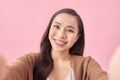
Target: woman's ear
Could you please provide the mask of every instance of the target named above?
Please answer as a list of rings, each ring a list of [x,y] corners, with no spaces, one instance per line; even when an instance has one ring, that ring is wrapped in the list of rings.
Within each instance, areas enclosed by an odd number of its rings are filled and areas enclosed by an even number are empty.
[[[82,35],[80,34],[82,33],[78,34],[78,38]]]
[[[81,38],[81,34],[82,33],[78,34],[78,40],[80,36]]]
[[[77,41],[81,35],[82,34],[78,34],[77,38],[75,42],[77,42]]]

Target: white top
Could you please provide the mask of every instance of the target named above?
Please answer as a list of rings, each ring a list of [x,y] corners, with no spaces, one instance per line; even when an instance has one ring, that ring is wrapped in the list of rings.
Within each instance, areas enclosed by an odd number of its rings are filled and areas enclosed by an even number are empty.
[[[70,67],[70,71],[68,75],[66,76],[65,80],[75,80],[75,77],[73,69]],[[47,80],[50,80],[48,77]]]
[[[70,71],[65,80],[75,80],[75,77],[74,72],[72,68],[70,68]]]

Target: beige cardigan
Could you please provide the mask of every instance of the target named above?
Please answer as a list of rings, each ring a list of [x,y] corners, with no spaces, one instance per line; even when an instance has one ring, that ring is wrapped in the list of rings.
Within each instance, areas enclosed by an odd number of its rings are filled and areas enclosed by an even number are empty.
[[[98,63],[93,59],[90,57],[76,56],[72,56],[71,62],[71,66],[73,69],[75,75],[75,79],[78,80],[108,80],[108,76],[106,72],[102,70]],[[15,62],[8,66],[8,67],[10,71],[10,72],[6,78],[5,80],[33,80],[33,68],[35,61],[37,58],[38,54],[32,53],[28,53],[30,54],[27,54],[17,59],[16,60]]]

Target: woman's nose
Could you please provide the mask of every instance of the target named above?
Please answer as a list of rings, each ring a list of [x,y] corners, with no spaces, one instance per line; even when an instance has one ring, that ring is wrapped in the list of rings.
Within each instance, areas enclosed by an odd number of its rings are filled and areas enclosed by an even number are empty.
[[[58,37],[62,38],[66,38],[66,34],[64,30],[59,30],[57,33]]]

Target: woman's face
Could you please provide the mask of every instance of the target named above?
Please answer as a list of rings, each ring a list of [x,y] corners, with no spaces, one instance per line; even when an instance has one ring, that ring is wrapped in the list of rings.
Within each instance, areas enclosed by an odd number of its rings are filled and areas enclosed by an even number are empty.
[[[66,52],[70,51],[69,50],[74,44],[77,40],[78,38],[78,23],[76,17],[70,14],[66,13],[60,13],[62,14],[58,14],[54,19],[52,22],[49,33],[49,38],[52,48],[52,50],[62,52],[68,51]]]

